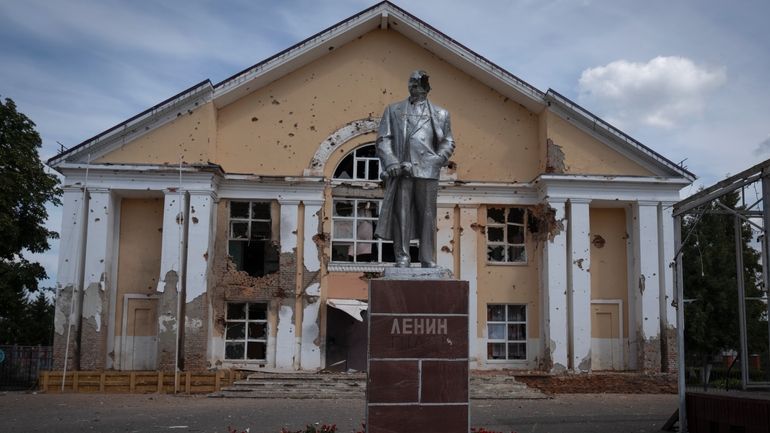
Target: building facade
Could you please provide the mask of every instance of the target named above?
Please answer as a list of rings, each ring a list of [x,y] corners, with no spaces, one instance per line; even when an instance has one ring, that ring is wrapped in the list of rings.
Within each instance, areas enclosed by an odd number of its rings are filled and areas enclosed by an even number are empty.
[[[365,366],[367,283],[393,261],[392,244],[372,237],[383,193],[374,145],[380,113],[387,104],[406,97],[410,71],[423,68],[431,75],[431,99],[450,111],[457,150],[440,178],[436,262],[470,284],[470,345],[472,369],[510,368],[555,371],[626,370],[669,371],[675,368],[675,312],[672,293],[673,224],[671,206],[694,176],[556,92],[538,90],[396,6],[384,1],[216,85],[206,80],[48,161],[65,179],[55,322],[55,363],[58,368],[91,369],[150,370],[241,368],[290,370],[361,369]]]

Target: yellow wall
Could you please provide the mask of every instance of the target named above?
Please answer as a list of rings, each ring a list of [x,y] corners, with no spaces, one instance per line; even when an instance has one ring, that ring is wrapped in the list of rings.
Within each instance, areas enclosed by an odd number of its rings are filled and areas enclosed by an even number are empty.
[[[551,139],[555,144],[561,146],[565,156],[566,173],[575,174],[593,174],[650,176],[652,173],[579,129],[557,115],[546,110],[543,114],[546,118],[547,138]]]
[[[527,263],[506,264],[494,263],[487,263],[487,257],[486,234],[479,230],[477,234],[477,246],[478,274],[477,278],[478,298],[477,312],[478,316],[478,337],[483,337],[486,328],[487,304],[527,304],[527,332],[529,338],[539,338],[539,281],[540,251],[527,230],[526,245]],[[482,206],[479,210],[479,220],[483,225],[486,220],[486,207]]]
[[[188,163],[209,161],[219,163],[226,172],[298,176],[307,167],[320,143],[335,131],[354,120],[380,115],[386,105],[408,97],[406,83],[409,73],[415,69],[426,69],[431,77],[431,101],[450,110],[457,148],[453,161],[457,163],[457,175],[460,180],[503,181],[531,181],[545,168],[545,141],[550,139],[564,150],[568,173],[627,175],[651,175],[649,171],[609,148],[547,109],[539,114],[530,112],[394,31],[376,30],[330,52],[325,56],[265,86],[218,110],[210,102],[191,111],[180,112],[177,119],[152,131],[100,158],[95,162],[128,163],[178,164],[180,156]]]
[[[212,103],[208,103],[203,106],[189,112],[185,111],[179,113],[179,117],[169,123],[149,132],[94,161],[98,163],[128,163],[179,164],[181,158],[186,163],[203,163],[215,159],[213,153],[215,142],[216,122],[215,124],[216,111]]]
[[[628,317],[627,246],[626,216],[624,208],[589,208],[591,246],[590,255],[591,299],[614,300],[623,300],[624,336],[628,336]],[[597,235],[604,239],[604,246],[599,248],[596,239]]]
[[[121,200],[120,221],[120,237],[118,265],[115,334],[121,335],[123,304],[123,294],[146,294],[151,295],[156,293],[160,269],[163,217],[163,198],[131,199],[125,199]]]

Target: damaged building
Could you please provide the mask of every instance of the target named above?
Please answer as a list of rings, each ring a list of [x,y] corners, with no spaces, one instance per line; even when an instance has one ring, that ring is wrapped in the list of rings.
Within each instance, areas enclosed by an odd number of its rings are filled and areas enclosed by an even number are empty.
[[[540,91],[395,5],[383,1],[215,85],[207,79],[48,161],[65,179],[55,322],[55,368],[90,370],[197,370],[227,368],[298,370],[365,369],[367,282],[393,263],[393,243],[372,238],[383,193],[374,145],[380,114],[387,104],[406,97],[408,73],[418,68],[430,72],[433,100],[451,112],[457,150],[439,180],[436,262],[470,284],[470,360],[472,369],[537,369],[549,371],[634,370],[651,372],[675,370],[675,314],[672,291],[673,225],[671,206],[695,176],[553,90]]]

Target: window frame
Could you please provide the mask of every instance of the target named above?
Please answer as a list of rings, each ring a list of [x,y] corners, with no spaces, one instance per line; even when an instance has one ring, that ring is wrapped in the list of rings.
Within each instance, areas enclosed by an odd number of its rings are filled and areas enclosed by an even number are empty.
[[[348,153],[343,156],[335,167],[332,176],[332,180],[338,181],[362,183],[372,182],[381,183],[380,174],[383,172],[379,158],[376,155],[376,144],[373,142],[368,142],[358,146]],[[348,157],[352,157],[352,176],[349,178],[345,178],[337,177],[336,174],[342,164]],[[375,157],[363,156],[359,156],[358,153],[367,147],[373,147],[375,152]],[[359,178],[357,169],[359,162],[363,162],[364,166],[364,178]],[[377,172],[375,176],[370,176],[370,162],[375,162],[377,165]]]
[[[528,323],[529,314],[528,313],[528,304],[518,303],[489,303],[487,306],[487,316],[486,325],[487,329],[486,350],[486,362],[491,363],[523,363],[528,362],[529,358],[528,335],[529,328]],[[508,330],[509,325],[524,325],[524,340],[510,340]],[[500,359],[490,358],[489,351],[490,344],[503,344],[505,348],[505,359]],[[524,308],[524,321],[519,321],[510,320],[508,314],[510,306],[518,306]],[[500,306],[504,307],[505,316],[503,321],[489,320],[490,307]],[[524,358],[510,358],[509,347],[510,343],[519,344],[523,344],[524,350]],[[489,325],[503,325],[504,333],[503,338],[490,339]]]
[[[486,205],[486,211],[485,240],[486,264],[496,266],[514,266],[527,265],[529,260],[527,244],[527,237],[529,208],[522,206],[496,205]],[[508,226],[521,227],[523,243],[513,243],[508,241]],[[490,224],[489,217],[489,209],[502,209],[504,212],[502,223],[494,222]],[[504,259],[499,261],[491,259],[489,251],[490,246],[499,246],[503,247]],[[520,247],[523,251],[523,260],[515,261],[509,260],[509,247]],[[489,241],[489,228],[502,228],[503,234],[503,241]],[[518,209],[522,211],[522,222],[509,222],[508,217],[511,209]]]
[[[223,361],[232,363],[239,362],[266,363],[268,356],[267,340],[270,332],[268,319],[269,309],[269,303],[265,301],[232,301],[230,302],[225,302],[225,330],[223,336],[224,345],[223,348]],[[264,348],[265,358],[253,359],[248,359],[248,344],[252,342],[264,343]],[[227,358],[227,343],[242,343],[244,348],[243,358]],[[237,339],[229,339],[227,336],[228,329],[231,324],[242,324],[244,328],[244,334],[243,338]],[[251,304],[263,304],[265,311],[265,319],[250,319],[249,314]],[[264,338],[249,338],[249,323],[258,323],[264,325]],[[230,307],[235,304],[244,304],[244,319],[232,319],[228,318]]]
[[[266,244],[274,241],[275,237],[278,236],[277,230],[274,219],[275,215],[275,201],[264,199],[230,199],[228,203],[227,243],[227,254],[233,261],[239,271],[247,272],[251,276],[257,278],[264,276],[277,271],[267,272],[267,264],[276,262],[265,259],[262,266],[265,272],[261,275],[255,275],[238,265],[239,261],[235,256],[231,254],[233,248],[231,243],[236,242],[243,243],[246,247],[256,242],[263,243],[264,252],[270,247]],[[252,234],[254,223],[261,223],[266,225],[268,229],[266,237],[258,238],[252,238]],[[233,217],[233,204],[248,204],[248,217]],[[247,223],[245,237],[238,237],[234,236],[234,223]],[[256,218],[254,215],[254,209],[255,205],[264,205],[269,218]]]

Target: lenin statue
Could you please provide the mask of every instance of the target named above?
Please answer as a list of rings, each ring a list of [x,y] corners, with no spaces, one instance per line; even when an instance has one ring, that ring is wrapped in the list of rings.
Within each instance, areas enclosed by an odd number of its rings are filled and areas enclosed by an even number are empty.
[[[374,237],[393,241],[397,267],[410,267],[409,245],[411,240],[419,238],[419,260],[423,268],[436,268],[434,251],[436,246],[436,218],[438,183],[440,168],[448,163],[455,146],[450,125],[450,117],[448,111],[430,102],[427,98],[430,87],[427,72],[419,70],[412,73],[408,82],[409,98],[386,107],[382,117],[376,142],[377,153],[383,170],[382,177],[385,183],[385,195]]]

